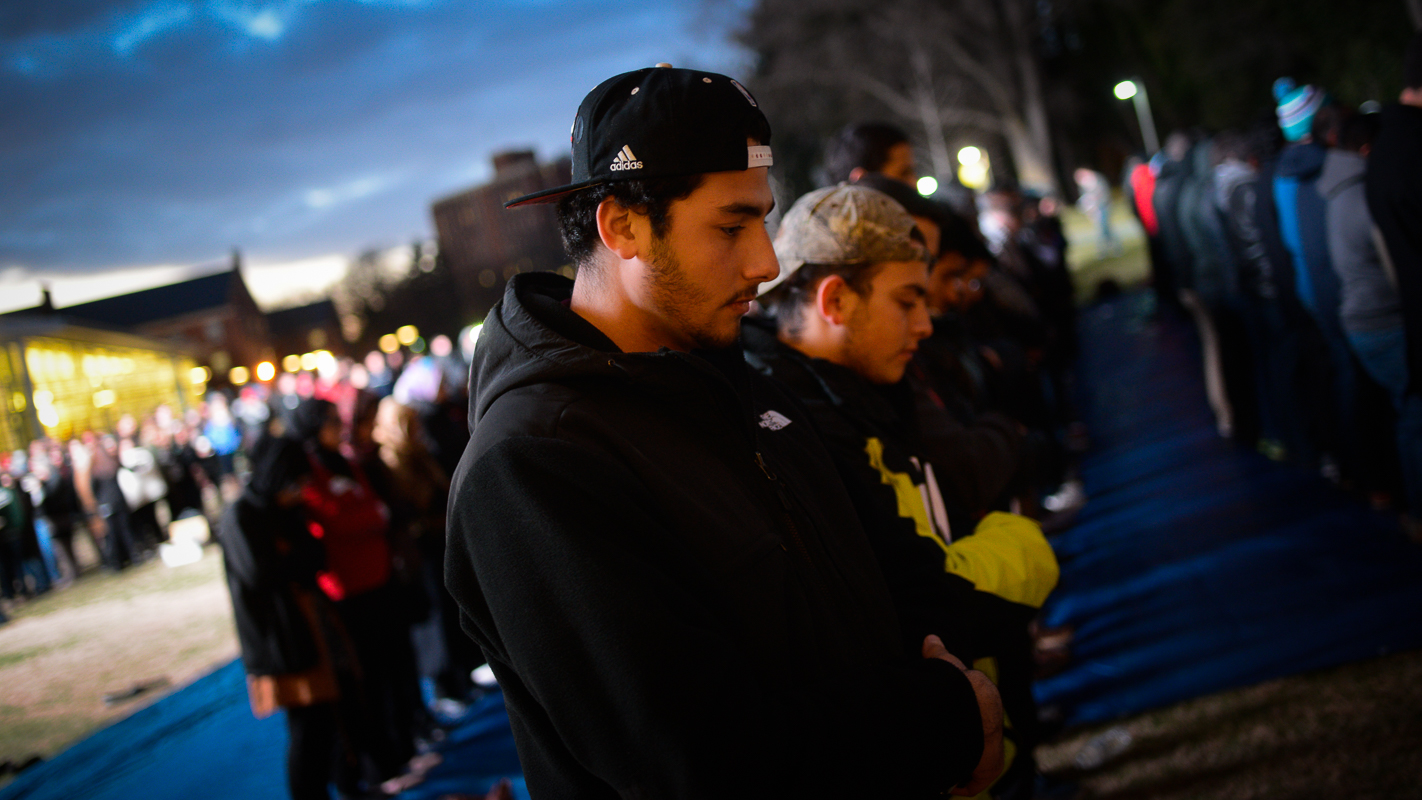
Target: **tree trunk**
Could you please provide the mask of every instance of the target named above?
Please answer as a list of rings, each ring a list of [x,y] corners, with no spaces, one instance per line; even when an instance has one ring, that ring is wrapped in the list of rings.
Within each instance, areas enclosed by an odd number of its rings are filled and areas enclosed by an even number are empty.
[[[1038,143],[1038,138],[1027,123],[1019,117],[1015,116],[1004,119],[1004,135],[1016,166],[1017,180],[1022,189],[1042,193],[1059,194],[1051,162],[1050,151],[1042,149]]]
[[[919,120],[924,129],[924,140],[927,145],[934,177],[941,181],[951,181],[954,173],[954,161],[945,135],[941,112],[933,81],[931,58],[920,48],[915,48],[912,60],[915,73],[914,95],[913,100],[918,112]]]

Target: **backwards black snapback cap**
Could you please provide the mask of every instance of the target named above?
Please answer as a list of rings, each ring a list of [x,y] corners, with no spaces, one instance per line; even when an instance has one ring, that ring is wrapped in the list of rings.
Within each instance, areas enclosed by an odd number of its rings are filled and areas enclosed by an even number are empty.
[[[673,177],[771,166],[770,126],[750,92],[734,80],[721,74],[674,68],[665,64],[612,77],[587,94],[578,110],[571,132],[571,184],[519,197],[506,204],[506,209],[528,204],[554,202],[573,192],[610,181]],[[748,137],[758,140],[760,145],[748,145]]]

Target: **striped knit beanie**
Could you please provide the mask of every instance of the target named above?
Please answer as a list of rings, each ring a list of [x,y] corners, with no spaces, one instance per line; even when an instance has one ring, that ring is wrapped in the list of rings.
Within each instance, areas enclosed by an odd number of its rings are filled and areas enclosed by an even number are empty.
[[[1280,127],[1286,140],[1290,142],[1298,142],[1310,134],[1313,118],[1325,101],[1325,92],[1311,85],[1297,86],[1292,78],[1284,77],[1277,80],[1273,86],[1273,92],[1278,104],[1276,111]]]

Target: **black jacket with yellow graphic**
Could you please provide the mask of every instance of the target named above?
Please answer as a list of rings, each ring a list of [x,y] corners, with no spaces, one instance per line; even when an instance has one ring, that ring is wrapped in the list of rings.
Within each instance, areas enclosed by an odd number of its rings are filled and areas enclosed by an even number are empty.
[[[827,445],[858,512],[893,597],[905,649],[913,652],[927,634],[937,634],[951,652],[989,672],[999,685],[1009,720],[1015,720],[1018,744],[1029,744],[1036,713],[1030,694],[1031,644],[1026,627],[1055,585],[1059,570],[1053,553],[1036,522],[1014,514],[992,513],[979,520],[945,502],[939,475],[928,455],[934,448],[922,441],[912,389],[905,380],[894,386],[875,386],[845,367],[804,355],[776,340],[773,322],[750,318],[742,325],[748,363],[784,386],[809,410]]]

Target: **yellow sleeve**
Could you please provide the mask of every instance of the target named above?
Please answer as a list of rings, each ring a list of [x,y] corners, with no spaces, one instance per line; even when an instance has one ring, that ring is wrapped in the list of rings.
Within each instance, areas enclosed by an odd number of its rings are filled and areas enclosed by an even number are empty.
[[[973,535],[957,539],[946,547],[945,570],[971,581],[977,589],[1017,603],[1040,608],[1059,579],[1059,568],[1053,552],[1037,522],[1022,516],[995,511],[983,518],[978,524]]]

